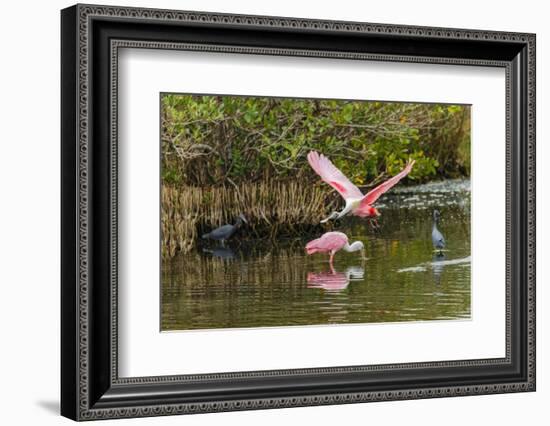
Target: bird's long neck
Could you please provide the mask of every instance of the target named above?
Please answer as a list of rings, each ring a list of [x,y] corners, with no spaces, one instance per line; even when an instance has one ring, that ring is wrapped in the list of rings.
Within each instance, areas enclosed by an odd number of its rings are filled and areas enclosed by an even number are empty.
[[[437,227],[439,220],[438,218],[434,218],[432,228],[432,230],[436,230],[438,229]]]
[[[361,249],[361,246],[358,241],[357,241],[351,244],[347,243],[343,248],[346,252],[353,252],[357,251]]]
[[[346,204],[343,210],[338,213],[337,218],[338,219],[342,218],[355,208],[356,204],[357,204],[357,200],[350,199],[346,199]]]

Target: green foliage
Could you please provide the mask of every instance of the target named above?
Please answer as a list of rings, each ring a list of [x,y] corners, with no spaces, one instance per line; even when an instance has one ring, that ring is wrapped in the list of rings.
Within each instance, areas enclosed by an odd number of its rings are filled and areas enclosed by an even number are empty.
[[[326,155],[357,185],[372,185],[399,172],[409,159],[415,159],[416,163],[409,177],[414,180],[426,180],[438,177],[468,176],[470,168],[470,110],[468,106],[431,104],[241,97],[233,96],[204,96],[171,94],[162,97],[162,177],[164,182],[176,185],[222,185],[264,181],[276,177],[280,179],[300,179],[318,183],[318,179],[309,166],[305,157],[310,150],[316,150]]]

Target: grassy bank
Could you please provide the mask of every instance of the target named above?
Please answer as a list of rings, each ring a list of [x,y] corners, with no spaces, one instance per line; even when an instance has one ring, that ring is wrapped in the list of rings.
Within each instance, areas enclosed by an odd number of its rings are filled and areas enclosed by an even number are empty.
[[[203,187],[163,185],[162,189],[161,208],[162,254],[164,258],[171,258],[178,252],[189,252],[195,245],[202,234],[214,228],[227,223],[232,223],[239,214],[243,213],[248,221],[246,228],[241,231],[241,237],[268,238],[297,235],[319,229],[319,221],[328,215],[337,198],[327,187],[305,185],[301,182],[295,181],[271,181],[237,185],[238,186]]]

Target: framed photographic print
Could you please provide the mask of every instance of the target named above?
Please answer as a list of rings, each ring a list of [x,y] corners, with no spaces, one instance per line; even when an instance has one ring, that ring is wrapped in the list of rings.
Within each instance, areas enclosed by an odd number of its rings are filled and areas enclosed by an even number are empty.
[[[84,420],[499,393],[535,391],[535,36],[531,34],[84,5],[76,5],[61,11],[62,87],[62,377],[61,412],[73,420]]]

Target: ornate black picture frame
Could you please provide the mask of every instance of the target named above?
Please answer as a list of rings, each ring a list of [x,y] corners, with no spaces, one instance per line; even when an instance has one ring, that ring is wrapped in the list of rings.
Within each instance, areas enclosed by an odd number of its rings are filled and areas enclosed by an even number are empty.
[[[62,176],[62,272],[61,295],[62,338],[61,414],[75,420],[84,420],[254,409],[528,391],[535,391],[535,35],[530,34],[314,20],[85,5],[76,5],[61,12],[62,88]],[[506,70],[507,148],[506,181],[506,354],[505,358],[421,363],[354,366],[199,375],[119,378],[117,362],[117,126],[117,52],[120,47],[191,50],[351,59],[501,67]]]

